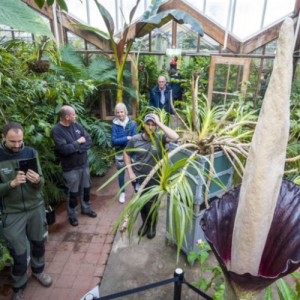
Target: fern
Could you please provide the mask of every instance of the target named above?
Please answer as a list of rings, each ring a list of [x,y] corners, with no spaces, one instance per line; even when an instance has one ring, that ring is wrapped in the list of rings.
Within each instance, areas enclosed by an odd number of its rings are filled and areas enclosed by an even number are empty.
[[[90,166],[90,170],[91,174],[98,175],[96,176],[101,176],[106,173],[106,172],[110,167],[111,163],[108,159],[102,158],[104,157],[103,152],[104,151],[100,149],[96,146],[93,146],[88,152],[88,162]]]

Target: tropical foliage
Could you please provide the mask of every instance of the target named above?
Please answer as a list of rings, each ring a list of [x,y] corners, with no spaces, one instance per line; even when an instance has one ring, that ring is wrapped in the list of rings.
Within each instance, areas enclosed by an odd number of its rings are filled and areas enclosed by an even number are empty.
[[[117,102],[122,102],[123,92],[123,74],[130,49],[136,38],[142,37],[155,28],[160,27],[168,22],[172,19],[179,23],[187,23],[191,25],[191,28],[203,36],[203,30],[201,24],[193,18],[187,13],[177,10],[169,10],[162,12],[158,12],[160,6],[163,0],[154,0],[136,24],[135,31],[131,30],[130,33],[130,26],[137,8],[141,0],[137,0],[135,5],[132,9],[129,16],[129,23],[128,25],[124,19],[124,25],[121,36],[116,40],[114,36],[115,32],[115,25],[112,17],[106,8],[96,0],[95,1],[100,13],[105,23],[108,33],[109,34],[104,33],[96,28],[80,24],[73,24],[76,26],[96,32],[105,37],[110,39],[118,72],[117,77],[117,83],[118,87],[117,94]]]
[[[19,30],[35,34],[35,35],[53,37],[50,29],[38,13],[35,12],[24,3],[18,0],[1,0],[0,11],[0,24],[6,25]],[[41,2],[41,0],[36,0],[37,2]],[[48,2],[54,2],[49,0]],[[64,0],[59,0],[62,2]]]
[[[87,67],[80,63],[80,58],[69,47],[63,50],[63,57],[69,57],[68,61],[64,62],[59,66],[53,64],[48,74],[38,76],[29,70],[24,62],[30,54],[31,44],[16,44],[12,46],[7,43],[0,45],[0,54],[1,66],[0,81],[2,93],[0,107],[0,126],[9,121],[16,121],[21,123],[25,130],[24,139],[26,144],[35,148],[38,152],[46,182],[43,192],[47,203],[58,201],[63,197],[63,182],[59,165],[55,153],[54,144],[50,135],[51,129],[58,121],[58,112],[62,105],[66,104],[73,105],[79,116],[79,121],[91,135],[93,139],[93,146],[88,154],[92,173],[99,175],[105,173],[110,165],[110,161],[102,158],[110,151],[110,126],[91,115],[89,110],[86,106],[86,98],[98,92],[98,88],[104,81],[99,80],[99,73],[104,69],[100,69],[97,73],[94,63]]]

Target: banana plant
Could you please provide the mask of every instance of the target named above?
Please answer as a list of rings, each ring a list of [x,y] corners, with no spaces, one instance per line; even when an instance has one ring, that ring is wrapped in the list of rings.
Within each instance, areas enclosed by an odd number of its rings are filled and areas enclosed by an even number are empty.
[[[31,33],[37,35],[43,36],[47,36],[53,38],[51,31],[48,26],[38,13],[33,10],[34,9],[29,8],[26,4],[19,0],[0,0],[0,23],[22,31]]]
[[[191,24],[191,29],[203,36],[203,29],[201,24],[190,15],[188,13],[178,10],[167,10],[162,12],[158,12],[159,8],[162,3],[162,0],[153,0],[151,4],[134,26],[131,24],[136,10],[141,0],[137,0],[135,5],[132,9],[129,16],[129,25],[125,21],[120,38],[115,38],[115,27],[113,19],[109,12],[96,0],[94,0],[107,28],[108,34],[96,28],[81,24],[72,24],[75,26],[89,30],[98,33],[103,37],[110,39],[118,72],[117,77],[117,82],[118,86],[117,91],[117,103],[123,102],[123,74],[128,55],[133,44],[136,38],[142,37],[153,30],[155,28],[159,28],[171,20],[173,20],[181,24],[186,23]]]
[[[47,6],[51,6],[55,3],[53,2],[56,1],[56,4],[61,7],[62,10],[68,11],[68,8],[66,3],[65,0],[34,0],[34,1],[41,10],[42,8],[46,3]]]

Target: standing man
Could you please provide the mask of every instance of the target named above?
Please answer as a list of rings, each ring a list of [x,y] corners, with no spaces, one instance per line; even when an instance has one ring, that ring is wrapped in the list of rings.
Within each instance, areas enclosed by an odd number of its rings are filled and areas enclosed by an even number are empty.
[[[64,178],[67,190],[67,212],[69,217],[69,221],[72,226],[78,226],[78,222],[77,218],[78,212],[78,205],[77,198],[80,194],[81,209],[81,213],[93,218],[97,217],[97,214],[91,210],[90,195],[90,181],[89,166],[87,160],[87,150],[91,147],[92,143],[91,138],[81,125],[75,122],[76,118],[75,110],[70,106],[64,105],[60,111],[60,122],[54,126],[51,133],[54,140],[63,171],[63,178]]]
[[[10,253],[14,260],[12,268],[13,289],[14,291],[13,300],[24,300],[24,292],[27,282],[27,252],[26,241],[29,240],[31,248],[30,255],[32,274],[42,285],[47,287],[52,284],[52,280],[50,276],[44,272],[45,260],[45,253],[44,234],[46,230],[45,209],[44,202],[41,191],[44,181],[40,165],[38,160],[36,151],[32,148],[24,146],[23,141],[23,128],[19,123],[9,122],[3,126],[2,133],[2,141],[0,145],[0,205],[2,214],[3,228],[3,234],[8,243]],[[20,170],[20,160],[36,159],[37,172],[30,169],[25,172]]]
[[[149,104],[150,106],[162,109],[164,108],[166,112],[167,112],[173,115],[174,114],[171,108],[170,101],[170,94],[171,88],[167,85],[167,81],[165,76],[159,76],[158,79],[158,85],[154,87],[151,91],[150,96],[150,102]]]
[[[158,116],[154,114],[147,114],[144,119],[144,127],[145,131],[132,137],[127,144],[126,149],[132,149],[137,148],[146,150],[144,151],[138,151],[134,152],[129,150],[123,153],[125,164],[126,164],[130,180],[135,183],[135,189],[137,190],[136,186],[141,185],[156,163],[155,158],[157,161],[161,160],[165,144],[171,141],[176,141],[179,137],[175,131],[161,123]],[[143,236],[147,233],[147,238],[151,239],[155,237],[156,233],[156,227],[157,217],[150,213],[152,203],[158,198],[154,196],[149,202],[145,204],[141,210],[141,216],[143,224],[138,231],[138,236]],[[158,174],[155,174],[146,186],[147,188],[158,184]],[[136,154],[136,162],[141,163],[131,166],[131,161],[130,156]],[[164,134],[155,132],[158,127],[162,130]],[[152,219],[156,219],[153,222],[153,226],[151,226]],[[151,136],[153,139],[155,144],[152,143]]]

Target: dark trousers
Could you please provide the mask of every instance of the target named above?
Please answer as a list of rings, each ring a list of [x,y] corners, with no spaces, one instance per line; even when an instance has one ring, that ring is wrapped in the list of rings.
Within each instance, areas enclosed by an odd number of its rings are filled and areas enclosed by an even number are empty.
[[[146,222],[148,226],[151,226],[151,222],[154,225],[156,225],[158,216],[156,212],[155,216],[152,211],[151,213],[151,207],[154,202],[157,201],[158,197],[158,196],[159,195],[155,196],[151,199],[142,207],[141,212],[141,217],[144,225]],[[147,188],[158,185],[158,183],[156,180],[152,179],[151,179],[147,184],[145,188]],[[141,181],[142,180],[138,181],[137,179],[137,182],[133,184],[136,192],[136,184],[142,184],[143,180]],[[148,192],[146,191],[144,190],[141,195]]]

